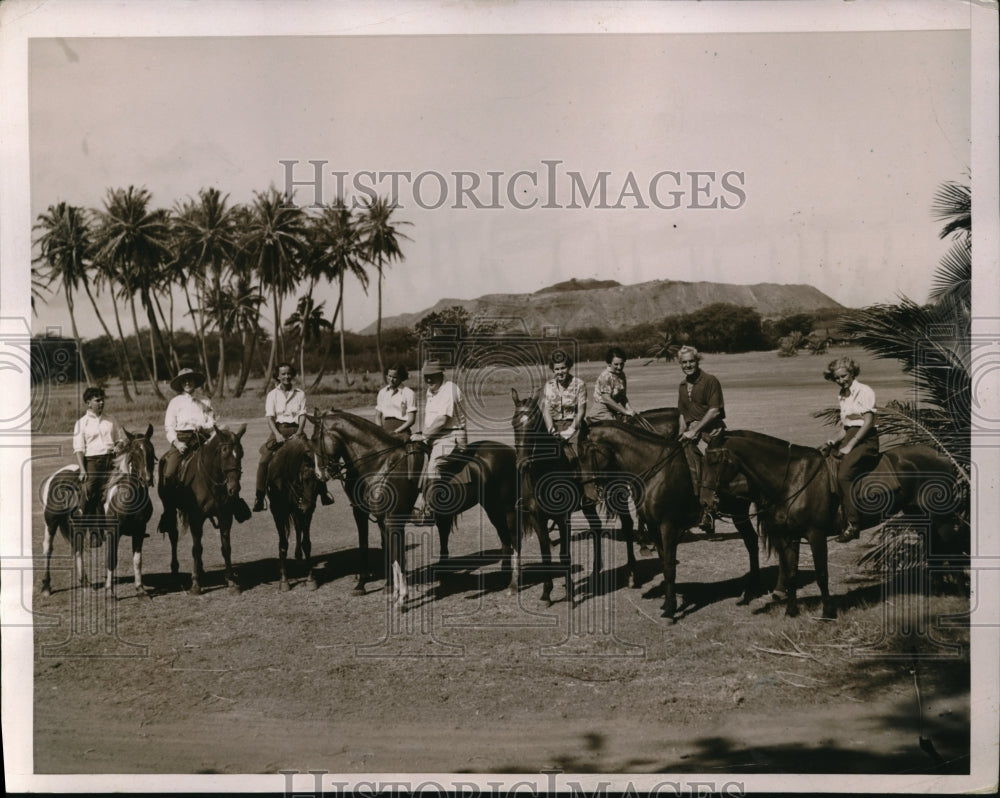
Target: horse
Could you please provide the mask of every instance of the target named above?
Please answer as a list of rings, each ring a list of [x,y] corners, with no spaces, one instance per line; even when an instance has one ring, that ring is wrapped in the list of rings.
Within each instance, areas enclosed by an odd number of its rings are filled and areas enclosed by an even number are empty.
[[[316,474],[313,450],[307,441],[299,437],[291,437],[280,446],[268,465],[267,478],[267,489],[270,510],[278,533],[279,547],[280,591],[290,590],[286,569],[290,533],[292,526],[295,532],[295,560],[305,559],[310,588],[315,590],[318,586],[311,564],[311,548],[310,529],[320,484]]]
[[[706,461],[706,484],[711,484],[735,471],[743,472],[763,498],[758,508],[766,541],[778,549],[780,574],[774,598],[787,598],[786,615],[797,615],[796,584],[800,538],[806,537],[810,544],[822,597],[824,617],[836,618],[836,610],[829,599],[827,584],[827,537],[840,533],[840,498],[836,491],[835,468],[829,466],[822,450],[794,445],[778,438],[750,431],[731,431],[710,445]],[[949,531],[958,505],[954,500],[955,474],[948,459],[926,445],[901,445],[882,452],[874,469],[861,478],[857,491],[862,530],[877,526],[899,511],[930,519],[932,532]]]
[[[676,588],[676,548],[682,534],[697,520],[700,506],[694,491],[690,471],[680,442],[614,420],[591,426],[578,447],[585,494],[591,500],[598,500],[598,483],[628,476],[640,519],[658,534],[664,581],[663,614],[673,619],[677,611]],[[750,569],[744,593],[739,603],[744,605],[760,594],[759,565],[759,548],[756,535],[749,521],[750,498],[744,493],[727,501],[725,508],[736,518],[750,561]]]
[[[76,530],[74,513],[83,505],[83,492],[79,477],[79,465],[69,465],[58,470],[42,483],[40,491],[46,528],[43,540],[43,553],[46,559],[45,573],[42,581],[41,596],[51,596],[50,562],[55,534],[59,530],[74,550],[76,579],[82,587],[90,587],[91,583],[86,575],[83,564],[84,530]],[[148,484],[152,466],[152,448],[150,442],[153,425],[149,425],[145,435],[133,434],[123,429],[127,440],[125,447],[114,459],[114,472],[105,489],[106,497],[112,484],[118,484],[124,477],[133,477]],[[133,532],[133,551],[140,553],[134,559],[137,586],[141,586],[141,548],[147,517],[142,522],[142,531],[138,536]],[[112,573],[117,563],[117,547],[109,545],[107,556],[108,573],[106,587],[112,586]],[[120,501],[116,501],[111,509],[117,519]],[[137,497],[134,509],[140,510],[141,500]],[[134,528],[131,520],[125,524],[129,530]],[[126,494],[130,487],[122,490],[122,498]],[[133,510],[130,498],[129,511]]]
[[[245,423],[233,431],[215,425],[214,433],[183,462],[172,485],[164,484],[162,458],[160,464],[159,495],[164,508],[159,524],[160,531],[168,534],[171,545],[171,573],[177,578],[180,565],[177,558],[178,518],[191,531],[193,564],[190,593],[198,596],[201,592],[201,581],[204,575],[202,557],[202,538],[204,522],[209,519],[219,529],[222,553],[225,564],[225,579],[231,593],[239,593],[241,589],[232,567],[230,533],[235,513],[241,522],[247,518],[249,510],[239,497],[243,451],[241,439],[247,429]]]
[[[511,421],[513,429],[518,468],[521,478],[521,507],[528,522],[534,529],[538,538],[544,566],[548,568],[551,545],[548,534],[548,521],[553,521],[559,530],[560,552],[560,567],[565,571],[568,600],[573,603],[569,538],[571,512],[582,509],[590,527],[594,549],[591,579],[595,586],[602,567],[602,526],[594,503],[585,501],[578,465],[567,450],[568,444],[547,432],[536,392],[522,399],[514,388],[510,390],[514,408]],[[641,423],[665,435],[677,435],[679,414],[676,408],[661,408],[643,416]],[[630,586],[635,586],[635,562],[632,518],[626,506],[613,509],[620,520],[627,545],[628,576]],[[542,601],[550,604],[551,580],[546,580]],[[619,501],[608,504],[620,504],[625,495],[615,492]]]
[[[483,440],[474,442],[445,456],[437,465],[441,477],[427,486],[427,504],[433,512],[440,543],[440,559],[436,569],[443,574],[449,569],[448,540],[457,515],[478,505],[483,507],[500,540],[502,555],[501,571],[510,570],[511,576],[506,592],[512,596],[519,590],[521,537],[517,506],[518,498],[518,474],[516,453],[513,447],[497,441]],[[546,578],[544,596],[548,598],[552,586],[551,579]]]
[[[131,538],[134,587],[137,598],[149,599],[149,595],[142,583],[142,549],[148,523],[154,512],[150,495],[156,458],[151,441],[153,426],[149,425],[144,435],[133,435],[126,432],[128,443],[121,455],[121,464],[110,479],[106,492],[105,514],[114,537],[108,537],[106,556],[107,574],[105,587],[109,592],[114,590],[114,576],[118,560],[118,544],[123,535]]]
[[[365,584],[372,578],[368,563],[368,519],[372,516],[378,524],[388,562],[386,570],[386,588],[397,606],[402,606],[408,597],[408,587],[405,574],[405,551],[404,528],[418,496],[418,482],[423,460],[423,449],[391,434],[372,422],[341,410],[307,416],[315,426],[312,441],[316,472],[342,479],[357,526],[360,560],[358,579],[352,595],[365,595]]]
[[[805,538],[810,546],[821,596],[823,617],[836,618],[836,609],[829,595],[827,537],[837,533],[839,499],[823,454],[817,449],[797,445],[765,434],[742,430],[732,430],[716,437],[709,445],[705,459],[703,480],[707,489],[721,497],[717,485],[735,473],[744,474],[757,500],[757,514],[768,549],[776,548],[779,556],[779,582],[775,592],[775,599],[787,595],[786,615],[792,617],[798,615],[797,590],[797,571],[801,538]]]

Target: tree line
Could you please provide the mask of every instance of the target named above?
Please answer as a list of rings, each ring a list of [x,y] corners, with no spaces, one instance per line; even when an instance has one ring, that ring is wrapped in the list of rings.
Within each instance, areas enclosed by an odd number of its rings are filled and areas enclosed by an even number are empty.
[[[104,332],[100,351],[111,353],[126,402],[138,391],[137,374],[149,382],[158,398],[164,398],[158,382],[192,360],[182,331],[175,328],[174,288],[180,287],[186,316],[194,330],[194,357],[207,377],[206,389],[214,396],[224,396],[231,362],[239,363],[233,394],[239,397],[258,363],[258,346],[270,345],[263,373],[271,373],[278,358],[289,359],[292,342],[302,371],[308,346],[324,343],[316,384],[325,373],[332,335],[339,319],[340,361],[346,379],[347,365],[343,304],[345,280],[358,280],[366,292],[373,275],[377,285],[378,311],[374,351],[380,373],[384,371],[382,344],[382,291],[386,268],[403,257],[401,227],[410,223],[392,219],[397,206],[383,198],[365,199],[356,211],[340,199],[320,209],[305,210],[272,186],[247,204],[233,203],[216,188],[208,188],[168,209],[152,207],[152,196],[146,188],[109,188],[100,210],[60,202],[39,215],[34,226],[38,254],[32,262],[32,304],[58,292],[67,304],[80,372],[89,384],[102,374],[93,368],[75,322],[81,287]],[[321,280],[338,287],[338,301],[329,318],[323,302],[317,304],[312,296]],[[113,298],[114,334],[96,304],[98,296],[106,290]],[[262,327],[262,313],[270,305],[271,334]],[[122,315],[131,318],[131,336],[124,334]],[[295,296],[294,312],[284,316],[286,301]],[[140,327],[140,308],[146,325]]]

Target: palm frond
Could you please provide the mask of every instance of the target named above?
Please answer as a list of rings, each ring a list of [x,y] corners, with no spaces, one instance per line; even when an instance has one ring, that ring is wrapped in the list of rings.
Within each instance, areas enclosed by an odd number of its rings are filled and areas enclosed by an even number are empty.
[[[930,301],[938,301],[947,297],[952,297],[961,300],[966,307],[971,306],[972,273],[971,242],[968,238],[955,242],[951,248],[942,259],[936,272],[929,297]]]
[[[955,233],[961,233],[967,235],[971,233],[971,186],[948,181],[942,184],[937,191],[934,198],[932,209],[936,219],[948,222],[941,232],[939,237],[946,238]]]

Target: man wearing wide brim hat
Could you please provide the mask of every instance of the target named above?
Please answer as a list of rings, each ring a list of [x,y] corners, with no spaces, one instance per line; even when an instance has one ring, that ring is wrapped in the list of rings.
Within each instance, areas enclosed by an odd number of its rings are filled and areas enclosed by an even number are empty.
[[[429,521],[426,497],[429,486],[440,477],[439,464],[442,459],[456,449],[467,444],[466,416],[462,403],[462,392],[453,382],[445,380],[443,367],[439,360],[432,359],[425,361],[421,371],[427,389],[425,402],[422,439],[432,447],[420,482],[421,494],[414,508],[414,519],[421,523]]]
[[[164,513],[160,523],[160,531],[168,531],[176,526],[176,516],[169,493],[173,485],[173,479],[184,455],[197,447],[200,437],[204,439],[214,434],[215,414],[208,399],[194,396],[194,392],[205,383],[205,375],[198,371],[185,367],[168,383],[177,394],[169,403],[165,415],[165,432],[169,447],[160,462],[160,484],[167,489],[164,499]]]

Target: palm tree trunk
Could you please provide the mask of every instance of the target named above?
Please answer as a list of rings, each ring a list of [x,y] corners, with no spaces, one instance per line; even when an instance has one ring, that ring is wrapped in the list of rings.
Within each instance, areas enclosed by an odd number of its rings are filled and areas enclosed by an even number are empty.
[[[150,365],[146,360],[142,347],[141,340],[134,299],[128,286],[126,284],[126,290],[128,290],[130,295],[130,305],[140,362],[141,362],[145,376],[151,383],[154,394],[160,399],[165,399],[157,381],[150,369]],[[155,359],[156,353],[155,349],[151,354],[154,360],[153,367],[155,370]]]
[[[244,332],[241,372],[234,393],[234,397],[240,397],[245,389],[249,376],[254,351],[256,347],[257,333],[256,329],[251,331],[249,348],[246,343],[245,333]]]
[[[196,338],[198,341],[198,354],[202,371],[206,377],[205,391],[210,395],[214,395],[214,388],[209,363],[204,333],[204,329],[194,308],[191,301],[190,294],[186,280],[182,284],[186,301],[189,311],[189,315],[195,328]]]
[[[329,335],[326,338],[326,342],[321,362],[318,373],[314,381],[307,390],[312,391],[316,389],[325,374],[330,349],[330,345],[333,339],[337,335],[336,326],[342,303],[342,294],[331,319]]]
[[[134,375],[127,346],[127,342],[122,330],[117,301],[112,302],[117,329],[123,352],[126,371],[134,392],[137,396],[141,394],[139,387]]]
[[[119,370],[119,374],[122,385],[124,398],[127,403],[132,403],[133,399],[129,391],[122,356],[111,333],[106,324],[99,310],[94,297],[90,289],[89,282],[84,279],[84,287],[93,308],[96,316],[111,344]]]
[[[380,375],[384,375],[386,371],[383,362],[381,346],[382,312],[382,290],[383,272],[382,257],[380,252],[378,259],[378,306],[377,315],[376,342],[377,356]]]
[[[276,288],[272,288],[272,304],[274,316],[273,328],[274,332],[267,364],[265,371],[265,378],[263,386],[261,390],[261,396],[266,395],[268,388],[270,375],[273,373],[277,356],[278,338],[280,334],[280,315],[279,306]]]
[[[85,380],[88,385],[93,385],[93,379],[84,355],[83,348],[83,342],[79,335],[75,319],[74,306],[71,289],[69,285],[64,282],[64,287],[67,305],[70,317],[73,335],[77,348],[78,358],[84,373]]]
[[[155,310],[158,311],[164,327],[166,331],[166,339],[167,347],[163,348],[164,338],[158,329],[157,336],[160,342],[161,350],[166,358],[169,357],[169,362],[172,366],[175,373],[180,370],[180,364],[174,343],[172,328],[172,320],[173,314],[172,310],[173,302],[171,292],[170,299],[171,314],[169,320],[164,312],[161,305],[156,291],[149,291],[150,295],[152,299]]]
[[[349,384],[349,380],[346,365],[345,342],[345,327],[344,318],[345,314],[342,312],[340,314],[340,352],[342,373],[344,377],[345,389]],[[338,309],[342,310],[343,292],[343,278],[341,278],[340,287],[340,296],[338,300]]]

